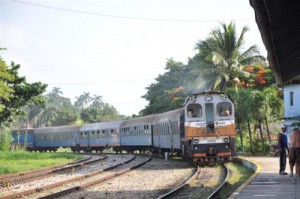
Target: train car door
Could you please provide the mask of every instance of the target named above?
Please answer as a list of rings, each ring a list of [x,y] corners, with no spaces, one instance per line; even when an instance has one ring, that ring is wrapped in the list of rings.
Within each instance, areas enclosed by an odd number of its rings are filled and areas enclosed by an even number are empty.
[[[214,108],[213,103],[206,103],[205,106],[205,113],[207,128],[205,129],[209,132],[213,132],[214,130]]]
[[[107,146],[108,148],[110,137],[111,136],[112,136],[113,129],[105,129],[105,140],[104,138],[105,142],[104,140],[105,144],[104,142],[106,148]]]
[[[79,131],[75,133],[74,136],[75,143],[74,144],[75,146],[79,146],[80,144],[80,132]]]
[[[90,145],[89,135],[89,131],[81,131],[80,134],[80,146],[83,147],[88,148]]]
[[[119,145],[119,140],[118,142],[119,137],[119,133],[117,128],[114,129],[113,127],[110,131],[111,132],[109,138],[107,145],[110,146],[115,146]]]
[[[170,120],[168,120],[168,124],[169,134],[169,145],[170,149],[172,149],[173,151],[174,145],[173,147],[174,143],[173,138],[174,140],[173,135],[174,131],[172,127],[172,121]]]

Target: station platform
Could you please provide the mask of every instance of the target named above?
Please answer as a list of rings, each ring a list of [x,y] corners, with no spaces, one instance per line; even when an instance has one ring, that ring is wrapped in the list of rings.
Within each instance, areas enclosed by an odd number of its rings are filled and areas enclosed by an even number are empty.
[[[279,157],[242,157],[245,159],[252,161],[258,165],[258,170],[250,180],[242,185],[230,198],[243,199],[250,199],[257,198],[262,199],[266,198],[279,199],[300,199],[300,177],[295,177],[295,167],[294,170],[294,177],[290,177],[289,175],[279,175]],[[289,166],[287,158],[286,172],[290,174],[290,169]]]

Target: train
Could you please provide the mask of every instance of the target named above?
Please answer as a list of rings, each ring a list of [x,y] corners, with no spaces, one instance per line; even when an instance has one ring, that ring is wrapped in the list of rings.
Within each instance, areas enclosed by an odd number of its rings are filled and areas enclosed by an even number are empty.
[[[118,153],[125,151],[128,153],[133,153],[137,151],[141,153],[150,152],[155,155],[164,154],[178,155],[197,164],[215,163],[231,161],[236,155],[236,150],[235,143],[236,135],[234,109],[234,103],[228,94],[216,92],[203,92],[189,95],[186,99],[182,108],[163,113],[134,118],[126,120],[69,126],[50,127],[30,129],[27,133],[27,150],[36,152],[55,151],[60,147],[68,147],[75,153],[82,151],[87,152],[101,152],[106,149],[111,149]],[[15,142],[24,141],[25,131],[14,130],[12,134]]]

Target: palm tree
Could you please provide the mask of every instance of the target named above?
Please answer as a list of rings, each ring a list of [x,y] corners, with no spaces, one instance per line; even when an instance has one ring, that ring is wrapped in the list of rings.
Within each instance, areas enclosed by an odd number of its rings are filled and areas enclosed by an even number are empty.
[[[212,31],[207,39],[203,41],[198,42],[196,48],[199,52],[194,58],[194,63],[198,69],[200,73],[199,79],[204,80],[208,90],[215,91],[223,91],[229,86],[231,86],[238,82],[240,77],[247,76],[247,72],[242,69],[246,66],[254,64],[261,64],[265,61],[264,57],[260,56],[256,46],[254,45],[249,48],[244,52],[241,52],[244,42],[244,38],[245,34],[248,30],[248,27],[243,27],[242,31],[239,37],[237,37],[236,29],[235,24],[231,22],[227,25],[221,22],[222,31],[220,28]]]
[[[75,97],[76,99],[75,103],[73,104],[80,109],[82,109],[84,107],[83,100],[83,96],[81,95],[77,97]]]
[[[83,92],[83,94],[79,97],[82,97],[82,101],[83,101],[84,108],[87,108],[88,107],[90,102],[91,102],[92,99],[89,92]]]
[[[52,106],[48,106],[50,107],[45,107],[45,109],[44,109],[40,112],[39,119],[39,126],[48,126],[50,121],[57,116],[57,108]]]
[[[59,107],[60,105],[61,95],[63,95],[63,91],[62,93],[61,88],[57,87],[54,87],[50,93],[48,95],[51,100],[55,103],[56,107]]]
[[[42,126],[48,126],[50,123],[51,119],[55,118],[57,115],[58,108],[55,105],[50,97],[45,97],[44,99],[44,103],[42,104],[40,104],[34,107],[32,107],[30,115],[33,115],[30,117],[35,117],[37,120],[37,126],[41,127]]]
[[[102,98],[102,96],[93,95],[95,96],[92,98],[93,103],[92,101],[92,106],[96,107],[100,107],[103,103]]]

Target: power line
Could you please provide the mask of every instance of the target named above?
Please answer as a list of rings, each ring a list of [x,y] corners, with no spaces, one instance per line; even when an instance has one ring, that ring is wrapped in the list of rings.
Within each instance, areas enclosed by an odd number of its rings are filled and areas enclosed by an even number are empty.
[[[33,3],[17,0],[10,0],[17,3],[18,3],[41,7],[56,10],[69,12],[82,14],[93,15],[104,17],[117,18],[123,19],[138,20],[154,21],[171,22],[197,22],[195,23],[203,22],[207,22],[226,21],[253,21],[252,19],[248,19],[232,20],[228,20],[224,19],[220,20],[213,19],[207,20],[200,20],[180,19],[167,19],[157,18],[137,17],[132,17],[115,15],[111,15],[99,13],[84,11],[68,9],[50,6],[39,4]]]
[[[139,79],[135,80],[131,80],[115,81],[111,81],[95,82],[62,82],[58,83],[52,82],[46,84],[53,85],[83,85],[100,84],[111,84],[126,83],[139,82],[144,81],[148,81],[153,80],[155,79]]]

